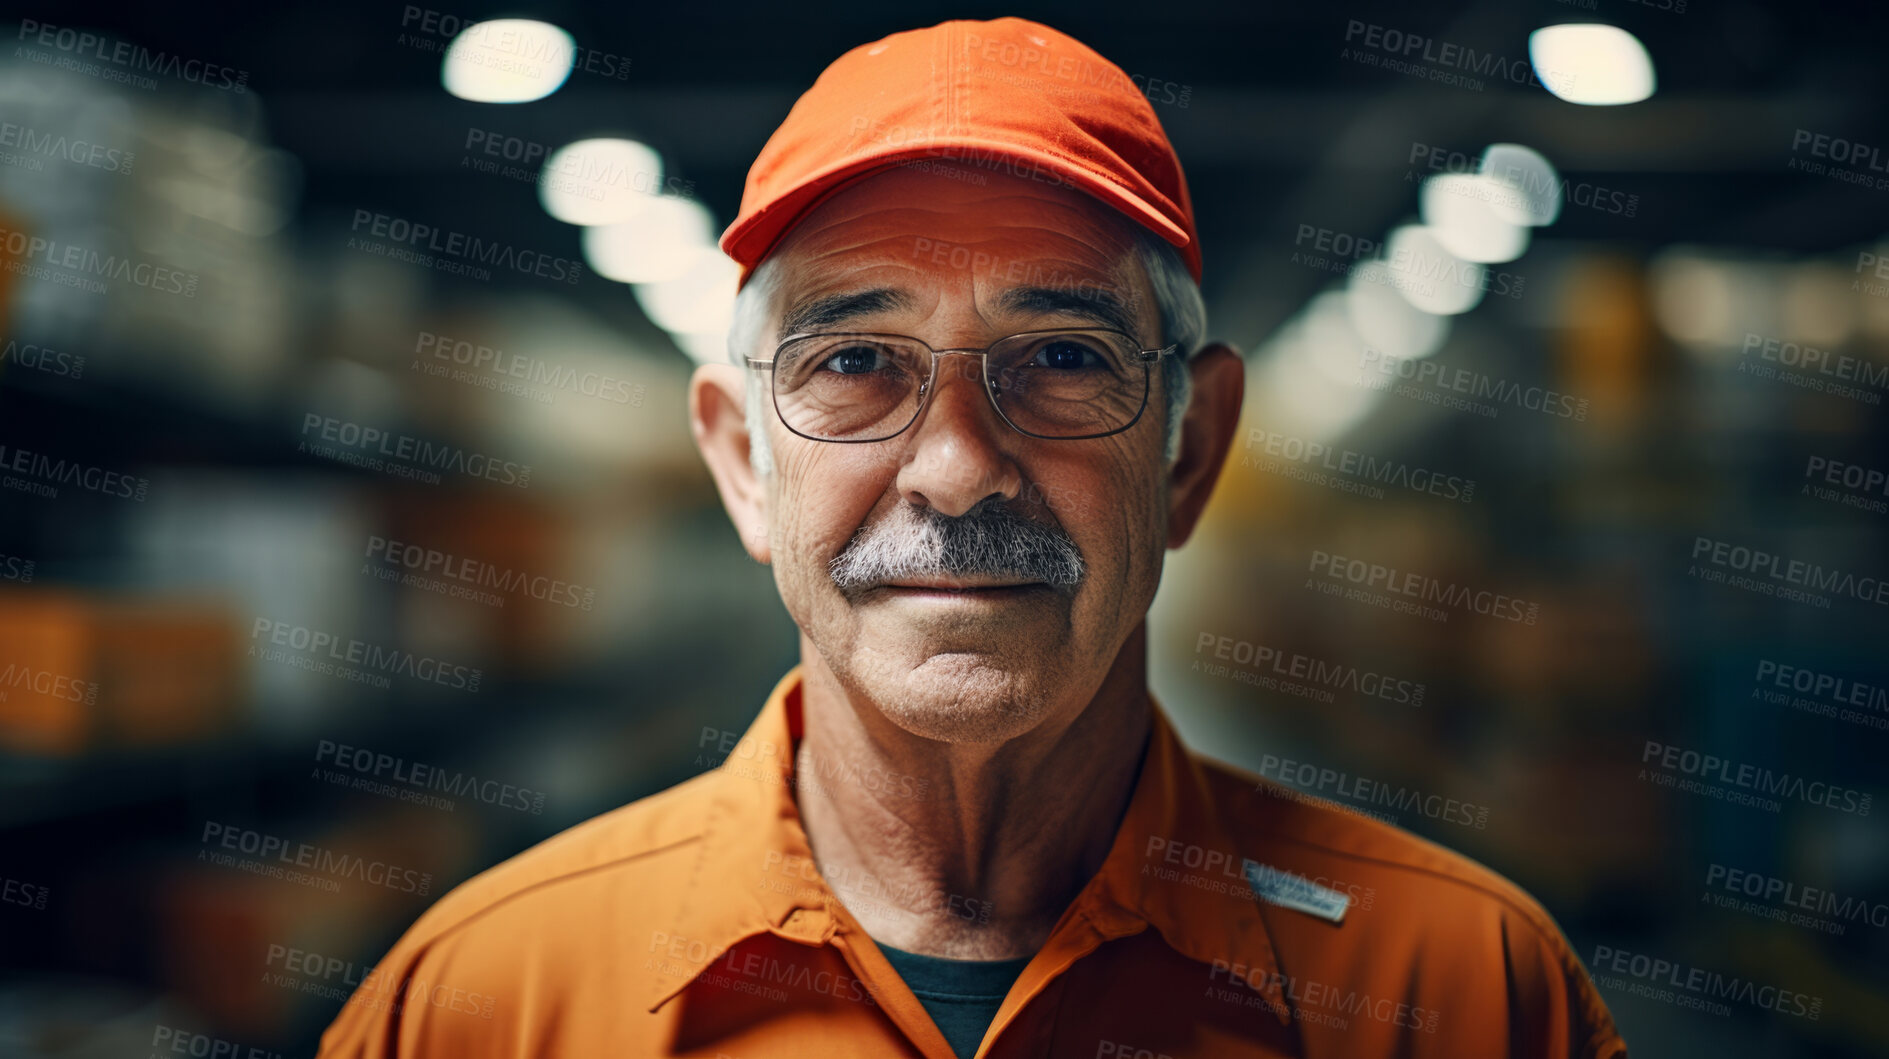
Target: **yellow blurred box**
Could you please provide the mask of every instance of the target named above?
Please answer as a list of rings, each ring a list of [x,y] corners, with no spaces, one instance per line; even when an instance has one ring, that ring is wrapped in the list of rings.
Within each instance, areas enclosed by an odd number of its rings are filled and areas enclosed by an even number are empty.
[[[195,599],[105,600],[58,589],[0,591],[0,748],[23,753],[63,756],[104,749],[163,746],[200,741],[222,732],[236,720],[240,705],[242,643],[238,621],[226,606]]]

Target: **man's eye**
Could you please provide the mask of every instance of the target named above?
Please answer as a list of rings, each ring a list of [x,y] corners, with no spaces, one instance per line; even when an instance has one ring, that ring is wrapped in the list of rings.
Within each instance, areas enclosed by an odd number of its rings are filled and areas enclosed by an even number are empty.
[[[1102,357],[1092,349],[1082,343],[1064,340],[1050,342],[1037,351],[1029,362],[1030,366],[1066,370],[1096,369],[1104,363]]]
[[[867,346],[849,346],[832,353],[821,365],[822,369],[843,375],[851,375],[868,373],[879,367],[881,359],[880,350]]]

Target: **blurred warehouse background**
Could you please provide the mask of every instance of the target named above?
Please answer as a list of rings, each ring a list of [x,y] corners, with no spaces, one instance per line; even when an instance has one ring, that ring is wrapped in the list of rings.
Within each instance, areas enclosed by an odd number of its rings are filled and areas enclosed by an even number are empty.
[[[1885,8],[1681,0],[1318,5],[677,5],[337,3],[280,11],[46,4],[0,23],[0,1029],[0,1055],[125,1056],[192,1034],[302,1056],[392,938],[454,883],[570,825],[714,766],[797,652],[767,572],[743,557],[689,438],[683,400],[692,358],[721,357],[734,272],[712,243],[734,214],[747,166],[802,89],[841,51],[908,27],[1016,13],[1051,23],[1095,47],[1142,83],[1188,171],[1202,231],[1212,329],[1249,356],[1246,422],[1201,536],[1173,558],[1150,628],[1157,693],[1196,747],[1460,848],[1538,894],[1595,972],[1635,1055],[1854,1056],[1889,1054],[1889,848],[1872,805],[1889,739],[1889,532],[1889,135]],[[1702,1009],[1594,956],[1600,945],[1815,996],[1816,1010]],[[240,861],[279,848],[313,850],[310,872],[256,875]],[[1744,767],[1800,781],[1754,804]]]

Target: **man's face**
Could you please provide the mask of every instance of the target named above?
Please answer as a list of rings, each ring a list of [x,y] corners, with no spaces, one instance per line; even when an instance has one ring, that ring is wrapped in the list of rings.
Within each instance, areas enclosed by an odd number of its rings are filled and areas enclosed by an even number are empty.
[[[764,411],[775,467],[767,482],[769,552],[785,607],[841,684],[908,732],[949,742],[998,742],[1016,737],[1052,715],[1071,716],[1091,699],[1128,635],[1141,622],[1158,586],[1167,534],[1161,372],[1153,368],[1148,408],[1134,427],[1089,441],[1028,438],[1002,421],[983,386],[976,359],[952,356],[939,361],[936,382],[920,418],[896,438],[864,444],[816,442],[788,432],[770,406]],[[1161,345],[1151,286],[1133,250],[1130,222],[1075,189],[977,170],[943,174],[895,167],[850,186],[809,213],[776,252],[779,281],[770,312],[771,332],[866,331],[912,335],[937,349],[984,348],[1000,337],[1028,330],[1116,325],[1149,349]],[[1083,575],[1072,585],[1049,585],[1027,573],[885,573],[842,591],[828,564],[873,530],[908,539],[916,517],[972,518],[996,506],[1030,523],[1038,540],[1061,534],[1080,553]]]

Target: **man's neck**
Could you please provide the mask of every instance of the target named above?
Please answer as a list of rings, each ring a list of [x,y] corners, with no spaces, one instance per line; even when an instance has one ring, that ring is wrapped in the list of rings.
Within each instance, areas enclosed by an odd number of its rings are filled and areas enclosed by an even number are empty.
[[[1146,688],[1144,624],[1131,633],[1096,693],[1077,715],[1053,714],[1029,734],[1000,744],[949,744],[912,735],[890,722],[874,703],[854,701],[803,636],[803,736],[796,752],[796,798],[816,863],[830,886],[871,937],[901,950],[961,959],[1001,959],[1033,955],[1069,904],[1104,862],[1129,801],[1150,730],[1151,704]]]

